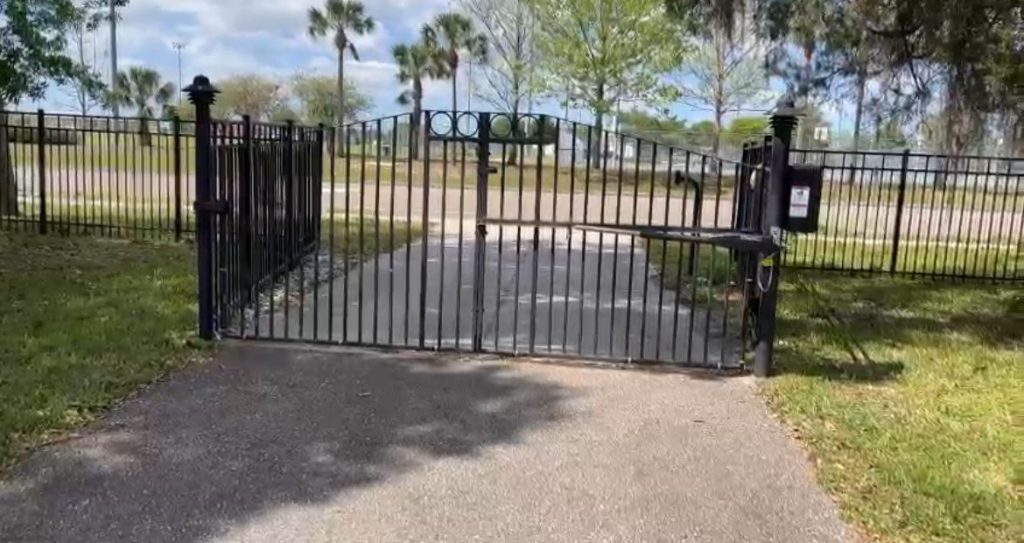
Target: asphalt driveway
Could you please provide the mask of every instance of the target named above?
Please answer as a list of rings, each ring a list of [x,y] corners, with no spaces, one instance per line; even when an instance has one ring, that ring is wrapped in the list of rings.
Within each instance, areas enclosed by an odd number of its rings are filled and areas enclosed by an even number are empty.
[[[38,451],[0,479],[0,542],[169,541],[775,541],[850,541],[853,535],[838,519],[834,506],[813,483],[806,457],[756,398],[750,379],[527,363],[423,353],[224,344],[216,360],[181,373],[124,403],[76,438]]]

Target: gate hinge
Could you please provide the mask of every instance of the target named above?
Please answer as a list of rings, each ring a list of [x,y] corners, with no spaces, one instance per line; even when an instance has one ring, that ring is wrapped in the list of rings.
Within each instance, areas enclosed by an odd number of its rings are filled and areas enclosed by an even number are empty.
[[[211,200],[202,202],[198,201],[195,201],[193,206],[195,211],[199,212],[201,211],[210,212],[221,215],[228,214],[230,208],[228,200]]]

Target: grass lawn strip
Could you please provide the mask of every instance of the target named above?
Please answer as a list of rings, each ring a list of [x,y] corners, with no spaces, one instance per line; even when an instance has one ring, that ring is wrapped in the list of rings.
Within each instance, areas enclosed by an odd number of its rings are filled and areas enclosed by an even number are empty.
[[[1019,287],[935,282],[786,273],[781,295],[778,361],[780,375],[764,383],[762,393],[785,422],[795,429],[817,461],[819,481],[836,497],[846,518],[880,541],[1019,541],[1022,535],[1022,467],[1024,432],[1020,424],[1021,392],[1024,388],[1024,291]]]

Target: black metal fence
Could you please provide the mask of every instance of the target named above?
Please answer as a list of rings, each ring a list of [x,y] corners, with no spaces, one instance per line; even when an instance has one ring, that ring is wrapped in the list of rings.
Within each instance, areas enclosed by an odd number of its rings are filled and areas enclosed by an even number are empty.
[[[906,152],[791,150],[788,162],[821,165],[825,171],[819,233],[788,237],[784,265],[793,268],[945,278],[1021,281],[1024,271],[1024,158],[967,156],[957,157]],[[0,182],[0,229],[130,238],[191,239],[195,230],[195,122],[185,120],[55,114],[40,112],[0,112],[0,135],[4,140]],[[411,114],[367,123],[345,131],[350,147],[349,167],[380,154],[384,160],[419,160],[426,151],[436,164],[446,151],[442,142],[411,143],[417,132]],[[576,157],[570,157],[573,138],[564,120],[557,127],[547,125],[543,145],[506,146],[504,162],[532,166],[541,161],[586,161],[598,143],[577,144]],[[667,146],[609,132],[605,155],[612,170],[633,160],[667,169]],[[709,157],[701,161],[674,159],[672,168],[702,191],[702,226],[713,226],[710,215],[718,174],[718,160]],[[724,198],[730,198],[736,174],[726,165],[720,178]],[[284,126],[252,125],[255,132],[282,130]],[[243,123],[226,123],[237,133]],[[489,151],[495,156],[502,151],[496,143]]]
[[[161,238],[179,240],[192,234],[195,227],[191,206],[194,196],[194,123],[177,119],[163,119],[55,114],[39,111],[34,113],[18,112],[0,112],[0,174],[0,229],[123,237]]]
[[[784,262],[787,267],[856,272],[883,273],[924,277],[1024,281],[1024,158],[928,155],[906,151],[901,153],[818,150],[792,150],[789,162],[819,165],[825,170],[818,233],[811,235],[789,236]]]
[[[322,179],[291,171],[288,160],[322,161],[313,150],[292,154],[278,141],[270,147],[276,174],[259,176],[256,155],[237,125],[221,125],[229,134],[211,181],[213,200],[239,202],[216,220],[216,331],[232,337],[535,355],[666,362],[726,369],[742,367],[759,327],[760,293],[778,276],[754,274],[763,262],[758,249],[725,243],[722,234],[745,232],[749,239],[761,239],[763,193],[771,167],[771,146],[761,141],[739,164],[552,117],[526,115],[513,119],[499,114],[427,112],[422,120],[402,115],[346,125],[339,133],[313,131],[329,148]],[[253,187],[290,186],[289,174],[313,190],[294,196],[304,207],[296,213],[320,223],[287,220],[270,225],[263,219],[283,196],[274,190],[259,204],[244,204]],[[262,255],[281,268],[252,265]],[[286,249],[294,259],[272,258]],[[250,173],[241,164],[252,153]],[[260,235],[261,224],[278,235]]]
[[[214,193],[223,205],[215,219],[216,241],[215,266],[218,271],[215,281],[221,326],[230,326],[233,319],[238,318],[242,327],[246,326],[244,308],[250,307],[260,291],[273,284],[277,278],[300,266],[304,258],[316,250],[321,231],[321,197],[325,128],[286,124],[252,123],[247,117],[240,122],[212,122]],[[258,303],[254,322],[260,320]],[[274,311],[272,298],[268,310]]]

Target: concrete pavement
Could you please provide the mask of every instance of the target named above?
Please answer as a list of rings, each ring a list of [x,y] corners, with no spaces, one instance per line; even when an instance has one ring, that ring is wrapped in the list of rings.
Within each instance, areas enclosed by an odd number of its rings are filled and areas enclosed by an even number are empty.
[[[633,237],[573,231],[571,238],[567,229],[540,229],[537,250],[533,251],[533,228],[489,227],[483,278],[483,348],[489,351],[521,354],[533,352],[679,362],[701,366],[738,367],[741,329],[740,301],[709,300],[700,294],[694,302],[689,288],[679,295],[663,286],[648,258],[644,242]],[[292,305],[286,317],[282,303],[275,307],[274,335],[284,335],[286,319],[290,338],[354,343],[419,346],[422,330],[423,346],[468,349],[472,344],[474,304],[474,225],[468,222],[459,233],[457,225],[449,224],[443,238],[436,227],[425,245],[419,241],[397,251],[370,259],[346,275],[307,289],[302,308]],[[709,262],[699,262],[697,276],[707,278]],[[260,335],[270,334],[269,315],[265,315]],[[725,286],[713,289],[720,296]],[[534,267],[537,277],[534,296]]]
[[[854,541],[852,532],[839,521],[834,506],[814,484],[806,457],[755,396],[750,379],[535,364],[513,364],[491,359],[456,360],[449,355],[226,344],[213,362],[188,369],[121,405],[79,437],[36,452],[0,480],[0,542],[206,542],[579,541],[826,542]]]

